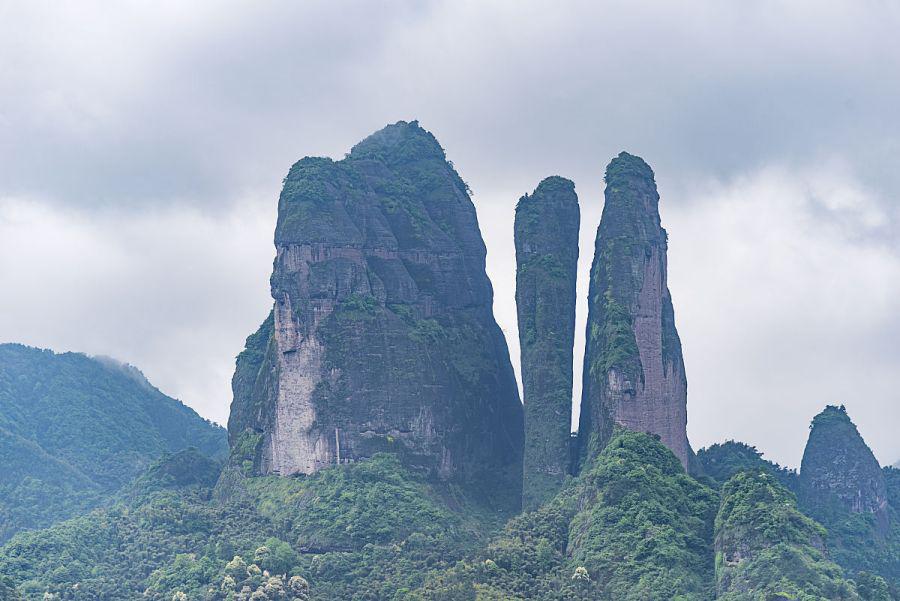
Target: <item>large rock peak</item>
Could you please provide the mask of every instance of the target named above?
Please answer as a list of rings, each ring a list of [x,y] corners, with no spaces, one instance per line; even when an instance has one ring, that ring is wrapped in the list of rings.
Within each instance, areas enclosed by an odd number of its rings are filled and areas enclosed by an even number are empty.
[[[873,514],[882,533],[887,529],[889,517],[887,494],[883,470],[848,415],[844,407],[829,406],[813,419],[808,440],[801,463],[800,482],[805,502],[815,514],[828,513],[836,508],[850,513]]]
[[[290,169],[280,197],[275,239],[277,254],[271,279],[274,311],[238,359],[229,429],[233,447],[250,438],[257,446],[254,469],[261,473],[311,473],[326,466],[365,458],[380,450],[392,451],[441,478],[468,479],[484,476],[496,482],[521,469],[523,417],[506,344],[492,313],[493,292],[485,270],[485,248],[467,189],[433,136],[413,121],[393,124],[358,143],[345,159],[303,158]]]
[[[587,453],[592,439],[601,447],[606,444],[616,423],[635,431],[655,434],[686,466],[692,454],[686,434],[686,380],[680,340],[675,325],[672,301],[667,285],[667,234],[661,226],[658,208],[659,197],[652,170],[641,158],[623,152],[611,161],[606,172],[605,204],[597,234],[591,276],[579,437],[582,456]]]
[[[552,497],[561,487],[569,468],[572,392],[572,372],[580,212],[573,182],[555,175],[542,181],[532,195],[525,195],[518,201],[515,218],[516,278],[516,295],[525,413],[525,440],[523,506],[533,508]]]

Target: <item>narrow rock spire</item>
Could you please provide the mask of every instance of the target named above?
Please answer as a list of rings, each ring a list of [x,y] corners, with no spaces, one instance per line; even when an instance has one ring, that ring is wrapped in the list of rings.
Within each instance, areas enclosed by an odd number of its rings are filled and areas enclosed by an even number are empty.
[[[590,282],[588,323],[579,432],[580,456],[594,452],[606,444],[615,425],[657,435],[686,467],[692,454],[686,434],[686,403],[687,385],[680,341],[675,325],[672,301],[667,285],[667,232],[661,227],[658,206],[659,198],[652,169],[640,158],[623,152],[611,161],[606,172],[605,204],[597,234]]]
[[[882,533],[887,531],[889,519],[886,485],[883,472],[877,460],[851,420],[843,406],[828,406],[813,419],[808,440],[801,463],[800,480],[802,499],[805,505],[815,517],[823,519],[837,508],[841,508],[843,512],[874,516],[876,525]]]
[[[560,488],[568,470],[571,425],[575,308],[580,212],[573,182],[555,175],[543,180],[532,195],[524,195],[517,204],[514,227],[517,268],[516,293],[525,415],[525,438],[523,508],[532,509],[553,496]]]

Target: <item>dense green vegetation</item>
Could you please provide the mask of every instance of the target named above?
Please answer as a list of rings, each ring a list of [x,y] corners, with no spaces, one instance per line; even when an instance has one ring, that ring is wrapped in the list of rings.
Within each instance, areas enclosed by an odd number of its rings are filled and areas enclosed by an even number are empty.
[[[161,459],[120,495],[118,503],[41,531],[20,533],[0,550],[0,568],[28,599],[41,599],[46,591],[66,599],[132,599],[140,597],[169,601],[178,592],[193,600],[237,599],[246,585],[255,599],[399,599],[420,585],[431,570],[445,569],[471,551],[503,520],[446,489],[435,487],[407,471],[393,455],[378,455],[368,461],[324,470],[309,478],[249,477],[239,475],[230,481],[231,490],[213,496],[211,486],[219,469],[191,449]]]
[[[516,255],[516,302],[520,344],[522,384],[525,418],[525,444],[523,482],[523,508],[533,509],[554,496],[560,489],[570,469],[571,426],[576,290],[580,213],[574,183],[558,176],[543,179],[532,195],[524,195],[517,204],[514,228]]]
[[[713,485],[718,488],[739,472],[748,470],[753,471],[764,470],[774,475],[782,485],[795,492],[799,488],[797,471],[787,469],[773,462],[763,459],[762,453],[753,446],[734,441],[727,441],[719,444],[714,444],[707,448],[700,449],[696,454],[697,462],[703,475],[711,480]]]
[[[0,345],[0,462],[0,542],[20,530],[44,526],[94,507],[112,492],[131,480],[163,453],[194,446],[209,456],[222,457],[227,453],[225,430],[201,418],[191,409],[159,392],[133,367],[74,353],[60,354],[13,344]]]
[[[900,589],[900,513],[891,508],[889,530],[881,534],[873,514],[842,511],[833,506],[826,510],[819,509],[808,513],[816,518],[828,531],[829,550],[834,560],[844,568],[850,576],[862,571],[867,571],[884,577],[895,590]]]
[[[473,558],[444,573],[433,576],[417,595],[421,599],[521,599],[601,599],[630,600],[663,599],[711,599],[713,594],[712,522],[717,506],[716,493],[686,475],[676,457],[652,436],[618,430],[610,442],[578,478],[572,479],[554,499],[537,510],[514,518],[499,537]]]
[[[721,504],[716,520],[716,567],[718,598],[736,601],[766,601],[774,599],[810,601],[859,599],[852,582],[844,579],[841,569],[828,559],[825,549],[826,530],[799,511],[794,497],[768,469],[740,472],[723,486]]]
[[[749,446],[726,444],[701,456],[744,457],[750,464],[721,485],[721,494],[687,475],[674,455],[652,436],[618,429],[607,446],[547,504],[512,518],[501,531],[503,517],[464,497],[459,489],[436,485],[404,467],[396,455],[379,454],[367,461],[330,468],[307,477],[250,476],[238,444],[221,480],[218,465],[192,448],[164,456],[118,494],[114,504],[40,531],[19,533],[0,550],[0,600],[21,594],[25,599],[280,600],[577,600],[838,600],[890,601],[897,598],[887,582],[870,572],[857,573],[851,582],[827,555],[825,529],[798,511],[794,495],[780,483],[778,473]],[[892,496],[900,487],[895,470],[886,469]],[[722,475],[740,463],[737,459],[718,464]]]

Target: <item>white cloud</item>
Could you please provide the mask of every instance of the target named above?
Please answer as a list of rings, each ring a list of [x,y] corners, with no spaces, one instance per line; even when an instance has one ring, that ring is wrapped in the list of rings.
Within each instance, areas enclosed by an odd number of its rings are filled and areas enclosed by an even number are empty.
[[[900,334],[900,313],[896,310],[900,291],[900,253],[876,234],[888,217],[869,191],[839,173],[810,169],[791,172],[772,167],[724,184],[707,186],[691,203],[662,205],[670,234],[670,280],[688,368],[690,433],[696,445],[705,445],[730,437],[753,442],[775,459],[799,466],[808,422],[827,403],[845,403],[867,441],[885,464],[900,453],[894,426],[900,418],[897,389],[900,352],[893,343]]]
[[[85,212],[19,199],[0,200],[0,277],[5,291],[0,297],[0,341],[112,356],[139,366],[156,386],[191,405],[205,416],[224,424],[227,419],[233,362],[245,339],[263,320],[271,303],[268,291],[268,273],[274,252],[271,244],[274,210],[260,210],[261,203],[249,203],[215,217],[189,208],[165,208],[149,212]]]
[[[821,404],[842,397],[884,462],[900,455],[890,436],[896,425],[897,353],[890,337],[897,332],[895,296],[900,149],[900,45],[900,6],[878,0],[822,2],[602,2],[437,2],[340,3],[308,2],[7,3],[0,6],[0,236],[0,338],[106,354],[137,363],[157,385],[222,421],[233,356],[266,313],[275,201],[279,183],[292,162],[307,154],[340,157],[353,143],[390,121],[417,118],[436,135],[475,192],[497,296],[498,317],[516,355],[512,222],[514,202],[549,174],[573,178],[582,202],[582,274],[586,275],[601,207],[603,167],[622,148],[641,155],[655,168],[672,243],[672,285],[690,380],[691,434],[696,445],[738,434],[793,464],[809,418]],[[773,398],[790,405],[783,424],[770,416]],[[576,352],[578,382],[585,310],[581,301]],[[586,297],[587,279],[581,278],[579,299]]]

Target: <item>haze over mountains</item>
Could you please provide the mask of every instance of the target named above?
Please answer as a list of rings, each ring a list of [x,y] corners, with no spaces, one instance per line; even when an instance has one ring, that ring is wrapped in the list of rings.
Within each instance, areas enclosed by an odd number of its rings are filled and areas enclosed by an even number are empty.
[[[506,332],[514,368],[518,360],[511,216],[516,200],[547,174],[558,173],[576,181],[583,219],[580,270],[587,274],[602,203],[604,166],[623,149],[640,155],[654,168],[660,188],[662,217],[670,234],[669,277],[695,408],[688,430],[695,449],[726,437],[752,440],[783,465],[799,466],[808,419],[826,403],[846,403],[881,462],[900,460],[900,444],[884,425],[900,419],[896,402],[900,287],[897,156],[899,81],[883,75],[900,54],[893,35],[899,16],[893,3],[800,0],[774,18],[767,5],[700,0],[687,6],[618,4],[614,11],[598,3],[537,4],[524,11],[517,4],[393,3],[390,10],[369,6],[348,16],[338,4],[316,1],[285,5],[117,7],[89,1],[77,10],[58,11],[42,3],[18,3],[2,22],[10,68],[0,71],[3,138],[17,142],[1,149],[0,254],[15,258],[0,267],[8,294],[0,295],[2,339],[48,348],[106,354],[137,364],[159,388],[221,424],[227,421],[233,356],[268,311],[275,202],[288,166],[303,155],[341,156],[377,126],[414,115],[433,128],[474,193],[496,298],[495,319]],[[587,310],[587,277],[580,278],[575,354],[582,352]],[[772,346],[767,331],[791,330],[803,344]],[[722,402],[723,392],[736,382],[733,406]],[[636,40],[652,40],[629,53]]]
[[[0,492],[7,533],[22,529],[0,548],[0,594],[5,599],[127,599],[228,601],[393,600],[471,601],[532,599],[894,601],[900,597],[900,472],[878,462],[843,406],[828,406],[813,419],[800,473],[765,460],[754,447],[732,440],[693,452],[687,440],[687,378],[667,279],[667,235],[661,224],[655,174],[641,158],[622,152],[606,168],[606,201],[590,274],[577,274],[575,236],[580,208],[571,181],[551,176],[520,201],[516,216],[517,281],[526,405],[519,404],[506,342],[493,317],[481,230],[465,185],[433,135],[414,121],[394,123],[363,140],[341,161],[306,157],[290,168],[279,202],[271,291],[273,308],[236,360],[227,457],[222,464],[224,432],[152,387],[135,369],[103,360],[12,345],[0,346],[0,421],[4,458],[14,466]],[[573,295],[579,275],[590,278],[591,295],[584,369],[585,415],[576,439],[566,438],[573,404]]]
[[[137,476],[162,454],[193,446],[211,457],[222,458],[228,454],[224,429],[201,418],[191,409],[154,388],[136,368],[103,358],[93,358],[75,353],[58,354],[15,344],[1,344],[0,349],[0,457],[4,459],[0,477],[0,542],[20,530],[44,526],[94,507],[110,494]]]

